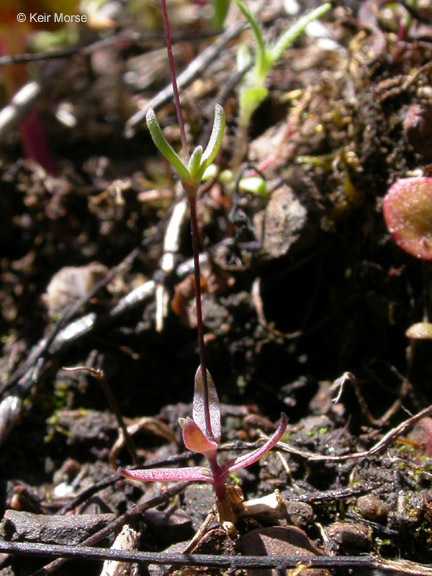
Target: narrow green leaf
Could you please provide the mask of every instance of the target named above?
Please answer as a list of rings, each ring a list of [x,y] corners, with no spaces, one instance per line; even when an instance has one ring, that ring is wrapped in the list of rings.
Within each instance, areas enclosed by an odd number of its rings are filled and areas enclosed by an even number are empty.
[[[181,180],[190,180],[190,174],[188,169],[175,151],[166,139],[160,126],[153,108],[149,108],[146,115],[146,119],[149,130],[154,143],[158,149],[171,165],[178,174]]]
[[[214,14],[212,20],[212,28],[218,30],[222,28],[229,10],[230,0],[213,0],[212,2]]]
[[[206,182],[212,179],[217,177],[219,173],[218,169],[214,163],[213,163],[205,170],[201,180],[202,182]]]
[[[267,51],[267,57],[269,60],[270,68],[274,66],[280,59],[285,51],[304,31],[310,23],[320,18],[329,11],[331,7],[331,3],[324,3],[323,5],[313,10],[302,17],[289,28],[277,41],[270,50]]]
[[[216,103],[215,110],[214,120],[210,138],[207,146],[202,156],[200,178],[207,167],[212,163],[220,149],[223,139],[226,120],[223,107]]]
[[[188,164],[188,168],[191,178],[195,178],[200,171],[201,163],[203,152],[202,146],[197,146],[194,150],[191,156]]]
[[[258,21],[253,13],[249,9],[245,3],[241,0],[235,0],[237,5],[244,15],[248,21],[250,25],[257,43],[257,49],[256,64],[257,70],[259,75],[261,75],[266,62],[266,49],[263,36],[261,27]]]
[[[264,101],[268,94],[268,89],[262,86],[248,87],[243,86],[240,91],[240,108],[239,125],[245,127],[249,125],[251,117],[260,104]]]

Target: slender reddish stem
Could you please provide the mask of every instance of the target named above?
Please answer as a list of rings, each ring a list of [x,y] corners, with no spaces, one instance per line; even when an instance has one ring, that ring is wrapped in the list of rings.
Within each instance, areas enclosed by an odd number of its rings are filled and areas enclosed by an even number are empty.
[[[200,362],[203,381],[203,389],[205,413],[206,433],[208,438],[214,439],[211,423],[208,396],[208,390],[204,336],[204,328],[202,312],[201,272],[200,274],[198,229],[196,207],[196,196],[189,196],[193,253],[194,263],[195,290],[197,319],[197,326],[199,350]]]
[[[204,335],[204,328],[202,315],[201,292],[201,280],[199,257],[199,251],[198,230],[196,210],[196,190],[194,194],[188,194],[191,218],[195,284],[195,292],[197,315],[197,324],[200,364],[203,381],[203,390],[205,413],[205,432],[208,438],[214,440],[214,436],[211,425],[205,352]],[[178,87],[177,83],[175,66],[172,49],[172,43],[167,9],[166,0],[161,0],[162,8],[164,29],[169,62],[170,72],[177,115],[180,129],[183,152],[184,157],[188,158],[188,148],[184,121],[181,107]]]
[[[184,159],[188,156],[188,150],[187,141],[183,116],[181,107],[176,75],[175,66],[173,55],[171,35],[167,9],[166,0],[161,0],[162,7],[163,21],[168,56],[170,71],[177,116],[179,125]]]

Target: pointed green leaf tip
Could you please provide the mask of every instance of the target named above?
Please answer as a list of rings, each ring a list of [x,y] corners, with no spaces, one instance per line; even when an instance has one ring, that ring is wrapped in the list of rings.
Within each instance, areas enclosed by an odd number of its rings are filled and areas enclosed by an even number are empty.
[[[193,152],[190,158],[188,165],[188,169],[191,177],[194,178],[200,171],[203,152],[202,146],[197,146]]]
[[[327,13],[331,8],[331,3],[325,3],[311,11],[300,18],[284,33],[281,36],[271,48],[268,53],[268,57],[272,67],[278,62],[287,48],[296,41],[299,36],[303,33],[309,24],[319,19]]]
[[[256,17],[255,16],[244,2],[240,0],[235,0],[236,4],[248,21],[254,35],[257,44],[256,65],[258,74],[265,76],[268,72],[266,64],[266,56],[267,52],[261,27]]]
[[[203,174],[206,168],[212,163],[219,151],[222,143],[226,122],[224,110],[222,106],[216,103],[213,126],[209,142],[203,154],[201,164]]]
[[[214,121],[211,135],[207,146],[204,152],[201,146],[197,146],[193,152],[187,166],[182,160],[166,139],[159,124],[155,113],[153,109],[149,108],[146,115],[146,119],[149,130],[154,143],[158,149],[169,162],[173,168],[178,174],[187,193],[191,196],[195,196],[205,171],[214,160],[220,148],[223,139],[225,124],[225,114],[222,106],[216,103]]]
[[[190,178],[189,171],[181,159],[166,139],[160,126],[153,108],[149,108],[146,114],[146,121],[152,138],[155,145],[162,154],[169,162],[176,171],[182,180]]]

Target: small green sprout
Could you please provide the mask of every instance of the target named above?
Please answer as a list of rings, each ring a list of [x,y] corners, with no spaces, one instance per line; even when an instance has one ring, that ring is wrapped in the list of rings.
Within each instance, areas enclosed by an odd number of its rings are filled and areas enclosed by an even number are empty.
[[[239,189],[252,194],[260,196],[266,196],[269,192],[267,183],[263,177],[259,176],[250,176],[239,179]],[[226,169],[218,174],[217,168],[212,164],[205,172],[203,176],[203,181],[208,181],[215,178],[223,185],[228,188],[233,186],[235,184],[232,170]]]
[[[253,113],[267,96],[268,92],[266,85],[267,76],[281,58],[286,49],[301,35],[310,23],[320,18],[330,10],[331,4],[325,3],[302,17],[285,32],[279,38],[272,46],[266,46],[263,35],[262,29],[256,17],[242,0],[235,0],[237,5],[249,22],[257,44],[255,62],[251,70],[245,75],[240,89],[239,104],[240,111],[239,124],[241,128],[248,128]],[[238,54],[237,63],[239,70],[245,70],[252,62],[252,55],[247,47],[243,45]]]
[[[210,138],[205,151],[201,146],[197,146],[192,153],[187,164],[184,162],[167,141],[159,124],[155,113],[153,109],[149,108],[146,115],[146,119],[149,130],[154,143],[161,153],[168,161],[179,176],[183,186],[189,197],[195,197],[202,180],[205,171],[211,164],[218,153],[222,143],[225,125],[225,114],[222,106],[216,103],[213,126]]]
[[[258,176],[252,176],[246,177],[241,179],[239,183],[239,188],[244,191],[255,195],[262,196],[267,196],[269,192],[267,182],[262,178]]]

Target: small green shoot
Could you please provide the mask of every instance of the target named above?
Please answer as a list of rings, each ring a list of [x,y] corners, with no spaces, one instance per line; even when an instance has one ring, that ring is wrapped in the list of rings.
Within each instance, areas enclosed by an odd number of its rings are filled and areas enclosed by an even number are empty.
[[[239,189],[245,192],[260,196],[265,196],[269,194],[269,191],[267,183],[263,177],[259,176],[247,176],[249,177],[240,178],[239,183]],[[205,172],[201,181],[206,182],[216,177],[218,181],[227,188],[231,187],[235,184],[233,172],[228,169],[226,169],[219,173],[216,166],[213,163]]]
[[[279,38],[272,46],[266,46],[263,35],[262,29],[256,17],[242,0],[235,0],[237,5],[249,22],[257,44],[256,49],[255,63],[252,69],[245,75],[240,89],[239,104],[240,111],[239,118],[239,124],[241,128],[247,128],[254,112],[267,96],[268,92],[266,85],[267,76],[280,59],[286,50],[304,31],[310,23],[320,18],[330,10],[331,4],[325,3],[302,17],[285,32]],[[237,63],[239,70],[244,70],[252,61],[252,57],[247,47],[243,46],[239,51]]]
[[[251,176],[240,179],[239,188],[244,191],[255,195],[262,196],[267,196],[269,192],[267,182],[263,178],[256,176]]]
[[[187,164],[179,156],[168,142],[165,137],[153,109],[149,108],[146,115],[146,119],[149,130],[154,143],[161,153],[168,161],[179,176],[183,186],[189,197],[195,197],[202,180],[205,171],[211,164],[218,153],[222,143],[225,125],[225,116],[223,108],[216,103],[214,121],[212,131],[207,147],[203,152],[202,146],[197,146],[194,150]]]

